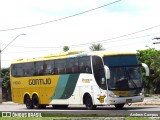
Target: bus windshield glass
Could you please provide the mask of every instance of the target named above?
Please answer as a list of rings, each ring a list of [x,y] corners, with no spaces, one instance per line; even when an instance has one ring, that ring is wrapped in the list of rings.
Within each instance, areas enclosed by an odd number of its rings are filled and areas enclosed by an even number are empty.
[[[111,90],[133,90],[138,88],[142,88],[143,87],[142,82],[141,67],[138,63],[138,61],[136,55],[118,55],[114,56],[106,56],[103,58],[104,62],[104,64],[108,66],[110,70],[110,79],[108,81],[108,89]]]

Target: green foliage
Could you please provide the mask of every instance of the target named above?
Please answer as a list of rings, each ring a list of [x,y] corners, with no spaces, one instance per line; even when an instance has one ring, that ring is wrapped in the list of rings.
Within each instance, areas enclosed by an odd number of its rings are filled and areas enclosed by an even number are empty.
[[[144,117],[126,117],[125,120],[150,120],[150,118]]]
[[[11,100],[11,94],[10,81],[10,69],[8,68],[3,68],[2,71],[1,75],[2,75],[3,82],[2,83],[3,97],[3,99],[10,100]]]
[[[160,52],[159,52],[156,57],[156,58],[152,60],[151,67],[151,68],[154,72],[152,75],[153,79],[153,83],[155,88],[156,93],[160,93]]]
[[[3,80],[2,87],[4,88],[8,88],[10,85],[9,86],[10,82],[10,73],[9,68],[4,68],[3,70],[2,68],[2,73],[1,73]]]
[[[160,62],[157,61],[160,60],[160,57],[158,59],[157,56],[160,56],[160,52],[160,51],[154,49],[148,48],[150,49],[142,50],[138,50],[137,53],[138,58],[141,63],[145,63],[149,66],[150,70],[150,75],[149,77],[145,77],[145,75],[143,78],[144,86],[147,90],[147,93],[149,93],[149,90],[154,87],[155,87],[154,89],[156,88],[155,83],[157,84],[159,80],[159,76],[160,78],[158,70],[160,70]],[[144,72],[143,73],[144,75]]]
[[[160,52],[160,51],[156,50],[152,48],[148,48],[150,49],[142,50],[138,50],[137,53],[138,58],[141,62],[145,63],[150,67],[152,60],[153,59],[155,59]]]
[[[105,50],[102,45],[103,44],[97,43],[99,44],[91,44],[93,45],[90,47],[88,48],[92,51],[101,51]]]
[[[68,46],[64,46],[63,49],[64,52],[66,52],[70,49],[69,48]]]

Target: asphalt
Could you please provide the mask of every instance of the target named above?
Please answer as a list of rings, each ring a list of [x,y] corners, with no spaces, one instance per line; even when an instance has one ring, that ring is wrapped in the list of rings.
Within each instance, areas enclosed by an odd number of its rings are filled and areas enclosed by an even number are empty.
[[[160,107],[160,95],[155,95],[151,97],[145,97],[143,102],[132,103],[132,105],[138,106],[143,105],[159,105]],[[11,101],[6,101],[8,102],[2,102],[2,104],[11,104],[9,105],[13,104],[11,105],[16,105],[19,103],[15,103]],[[0,104],[1,104],[1,103],[0,102]]]

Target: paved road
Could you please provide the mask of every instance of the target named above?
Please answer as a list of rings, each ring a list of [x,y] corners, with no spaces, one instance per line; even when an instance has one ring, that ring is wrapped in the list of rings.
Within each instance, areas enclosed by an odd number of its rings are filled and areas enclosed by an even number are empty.
[[[45,109],[32,109],[30,110],[26,109],[25,105],[21,105],[12,103],[13,102],[8,102],[1,104],[0,105],[0,111],[3,112],[7,111],[12,112],[31,112],[31,113],[35,112],[47,114],[49,113],[53,115],[59,115],[63,114],[68,115],[88,116],[88,115],[103,116],[140,116],[145,117],[143,116],[149,115],[149,117],[152,117],[152,115],[159,115],[155,117],[160,117],[160,96],[157,96],[153,97],[148,97],[144,99],[144,102],[140,103],[133,104],[132,106],[125,105],[123,109],[124,110],[116,110],[114,106],[97,107],[97,109],[95,110],[87,110],[86,111],[85,106],[70,106],[66,109],[53,109],[52,106],[47,106],[47,108]]]
[[[86,116],[90,115],[101,116],[135,116],[140,116],[144,117],[145,115],[149,115],[149,117],[152,117],[152,115],[155,115],[155,117],[160,117],[160,106],[150,105],[145,106],[128,106],[126,105],[123,110],[116,110],[114,106],[100,107],[99,107],[95,110],[87,110],[86,111],[85,106],[70,106],[66,109],[54,109],[50,106],[49,106],[45,109],[32,109],[30,110],[26,109],[25,105],[15,105],[17,104],[11,105],[5,104],[1,104],[0,107],[0,111],[3,112],[7,111],[12,112],[29,112],[33,113],[34,112],[47,114],[58,115],[64,114],[67,115],[71,115]]]

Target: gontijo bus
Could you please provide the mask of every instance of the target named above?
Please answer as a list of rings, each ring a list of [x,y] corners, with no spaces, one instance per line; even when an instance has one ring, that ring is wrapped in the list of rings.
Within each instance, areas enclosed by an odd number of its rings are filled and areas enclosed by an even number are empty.
[[[33,109],[44,108],[48,105],[52,105],[54,109],[55,108],[65,108],[69,105],[85,105],[87,109],[94,109],[97,107],[95,106],[113,105],[120,110],[126,103],[142,102],[144,98],[143,91],[143,85],[142,78],[141,67],[144,66],[146,71],[146,75],[150,74],[147,65],[139,63],[137,57],[135,53],[124,52],[120,53],[110,53],[102,51],[92,52],[83,52],[79,51],[77,52],[67,52],[58,54],[54,54],[47,56],[39,58],[28,59],[24,60],[22,59],[15,61],[11,64],[11,73],[10,77],[11,85],[12,96],[12,100],[17,103],[24,103],[28,109]]]

